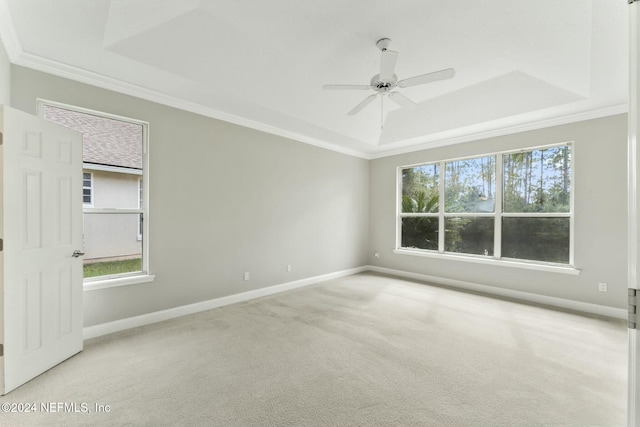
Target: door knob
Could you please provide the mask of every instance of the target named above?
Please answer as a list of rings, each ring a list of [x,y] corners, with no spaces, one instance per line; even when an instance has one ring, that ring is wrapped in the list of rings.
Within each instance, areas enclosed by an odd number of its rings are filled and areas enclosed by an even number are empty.
[[[79,250],[75,250],[72,255],[72,257],[76,258],[84,255],[86,253]]]

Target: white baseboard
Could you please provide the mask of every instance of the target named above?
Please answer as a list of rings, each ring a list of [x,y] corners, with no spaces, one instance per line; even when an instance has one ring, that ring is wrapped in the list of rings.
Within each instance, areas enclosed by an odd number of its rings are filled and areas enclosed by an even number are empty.
[[[220,307],[303,287],[330,280],[368,271],[368,265],[356,268],[350,269],[272,286],[213,299],[196,303],[114,321],[83,328],[83,336],[85,340],[137,327],[196,313]]]
[[[553,297],[450,279],[422,274],[368,265],[356,268],[285,283],[196,303],[168,309],[83,328],[83,339],[88,339],[183,316],[270,295],[368,271],[461,289],[493,295],[587,313],[622,319],[627,319],[627,310]]]
[[[449,287],[462,289],[524,301],[587,313],[622,319],[627,319],[628,314],[627,310],[594,304],[570,300],[554,297],[507,289],[439,277],[374,266],[368,266],[368,271],[404,278],[426,282]]]

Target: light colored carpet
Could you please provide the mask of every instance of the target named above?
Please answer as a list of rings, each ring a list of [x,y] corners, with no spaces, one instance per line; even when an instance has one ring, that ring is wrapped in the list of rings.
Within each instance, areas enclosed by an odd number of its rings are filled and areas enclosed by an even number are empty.
[[[229,306],[88,341],[82,353],[0,399],[0,403],[49,402],[86,403],[93,412],[95,404],[110,405],[109,413],[0,413],[0,425],[110,425],[307,426],[622,426],[626,424],[626,328],[622,321],[558,311],[370,274],[361,274],[273,296]]]

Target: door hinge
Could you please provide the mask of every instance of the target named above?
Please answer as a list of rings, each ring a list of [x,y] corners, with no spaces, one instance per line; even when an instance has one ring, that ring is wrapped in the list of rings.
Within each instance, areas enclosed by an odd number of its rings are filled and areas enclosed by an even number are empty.
[[[4,144],[3,143],[3,134],[4,133],[0,132],[0,145]]]
[[[636,329],[637,319],[637,310],[638,290],[629,288],[628,291],[628,329]]]
[[[0,357],[2,357],[4,353],[3,350],[3,344],[0,344]]]
[[[0,252],[4,251],[3,250],[3,239],[0,239]]]

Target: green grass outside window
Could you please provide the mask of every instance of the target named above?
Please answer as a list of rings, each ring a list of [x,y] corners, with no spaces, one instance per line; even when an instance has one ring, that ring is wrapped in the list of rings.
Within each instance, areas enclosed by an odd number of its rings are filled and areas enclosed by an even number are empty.
[[[108,276],[127,273],[137,272],[141,271],[141,259],[139,258],[127,260],[92,263],[84,265],[84,278],[104,276]]]

